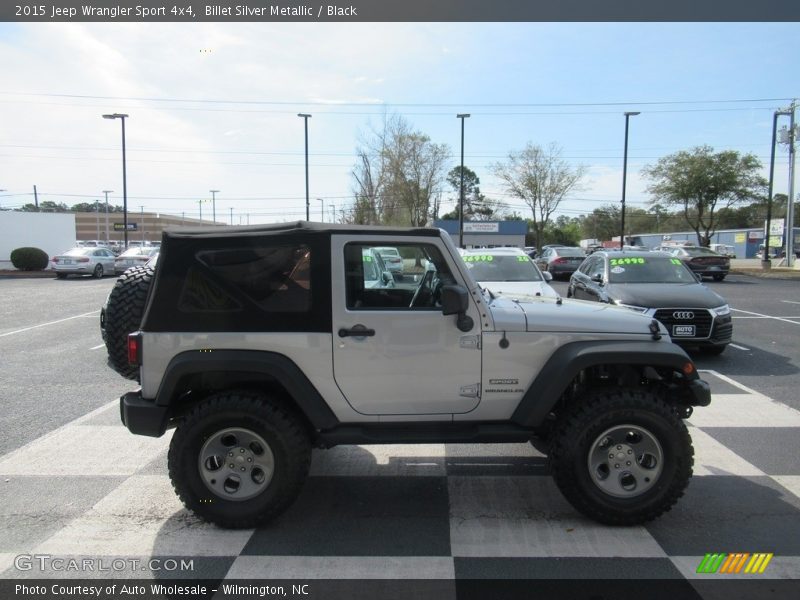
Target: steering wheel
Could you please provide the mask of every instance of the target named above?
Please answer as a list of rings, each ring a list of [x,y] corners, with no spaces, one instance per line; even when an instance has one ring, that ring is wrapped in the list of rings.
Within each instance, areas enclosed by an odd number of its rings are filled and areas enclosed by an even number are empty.
[[[422,294],[422,290],[426,288],[430,290],[435,272],[432,270],[428,270],[424,274],[419,286],[415,291],[409,304],[409,308],[415,307],[418,301]]]

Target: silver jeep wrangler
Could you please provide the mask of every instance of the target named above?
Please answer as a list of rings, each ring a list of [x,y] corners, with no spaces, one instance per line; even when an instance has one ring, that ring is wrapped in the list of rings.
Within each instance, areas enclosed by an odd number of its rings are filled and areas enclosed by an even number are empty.
[[[581,512],[603,523],[629,525],[652,519],[669,510],[683,493],[692,474],[693,448],[683,419],[710,402],[710,391],[683,350],[672,344],[662,324],[617,306],[541,297],[524,302],[494,297],[477,285],[448,235],[438,229],[384,228],[300,223],[165,232],[157,268],[134,268],[119,279],[104,311],[110,364],[122,374],[140,380],[141,388],[120,398],[122,421],[133,434],[159,436],[176,427],[169,450],[169,474],[184,505],[205,519],[225,527],[253,527],[280,514],[297,498],[308,472],[312,447],[329,448],[340,444],[530,442],[548,455],[553,478],[566,498]],[[396,247],[404,263],[399,272],[376,275],[374,248]]]

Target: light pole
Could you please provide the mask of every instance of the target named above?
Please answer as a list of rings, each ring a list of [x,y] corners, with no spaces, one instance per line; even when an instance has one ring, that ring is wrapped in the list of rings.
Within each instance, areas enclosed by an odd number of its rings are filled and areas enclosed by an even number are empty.
[[[332,217],[332,223],[336,223],[336,214],[335,203],[331,203]]]
[[[230,224],[232,227],[233,223],[233,207],[230,207]]]
[[[779,116],[790,114],[785,111],[775,111],[773,117],[772,138],[768,190],[768,199],[767,214],[765,230],[765,237],[764,252],[762,258],[762,268],[767,270],[771,267],[770,250],[770,245],[772,201],[774,176],[775,154],[777,135],[777,122]]]
[[[216,226],[215,207],[215,195],[221,191],[219,190],[213,190],[213,189],[209,191],[212,193],[212,219]]]
[[[457,114],[457,118],[461,119],[461,157],[460,178],[459,223],[459,247],[464,248],[463,238],[464,216],[464,122],[465,118],[469,118],[470,114],[463,113]]]
[[[113,190],[103,190],[105,197],[105,216],[106,242],[110,244],[109,221],[109,211],[108,194],[113,192]]]
[[[100,237],[99,232],[100,234],[99,219],[99,201],[95,201],[96,223],[96,238],[99,242]]]
[[[144,211],[143,213],[144,206],[140,204],[141,217],[140,217],[142,233],[142,247],[144,247],[145,243],[145,238],[144,217]]]
[[[128,230],[127,207],[126,165],[125,123],[125,119],[130,116],[126,114],[115,113],[111,114],[102,114],[103,118],[108,119],[121,119],[122,143],[122,156],[123,178],[123,224],[124,246],[124,251],[128,246]]]
[[[205,200],[201,199],[197,201],[199,206],[199,216],[200,226],[202,226],[202,204],[203,202],[207,202],[207,200]]]
[[[630,112],[625,112],[625,132],[624,149],[623,172],[621,211],[621,222],[620,249],[624,248],[625,214],[626,186],[627,161],[628,145],[629,117],[637,115],[641,113],[632,111]]]
[[[305,142],[305,177],[306,199],[306,221],[310,220],[309,182],[308,157],[308,120],[311,116],[310,114],[298,113],[298,117],[304,118]]]

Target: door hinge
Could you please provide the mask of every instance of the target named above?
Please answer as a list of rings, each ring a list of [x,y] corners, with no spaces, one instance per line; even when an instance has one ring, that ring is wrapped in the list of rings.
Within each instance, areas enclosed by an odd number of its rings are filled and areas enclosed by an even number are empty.
[[[480,349],[481,346],[480,341],[480,336],[474,335],[460,337],[459,344],[461,348],[472,349]]]
[[[477,383],[469,385],[463,386],[460,389],[460,396],[467,397],[476,398],[480,396],[480,383]]]

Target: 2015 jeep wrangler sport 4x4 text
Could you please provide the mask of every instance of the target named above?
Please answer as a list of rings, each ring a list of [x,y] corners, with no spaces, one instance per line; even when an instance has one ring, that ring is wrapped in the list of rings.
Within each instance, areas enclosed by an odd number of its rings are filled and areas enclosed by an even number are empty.
[[[684,492],[692,473],[693,445],[683,420],[710,401],[710,391],[683,350],[672,344],[662,324],[624,309],[600,304],[539,297],[510,299],[492,296],[477,285],[448,235],[440,230],[297,223],[279,225],[167,231],[155,270],[139,267],[125,273],[114,286],[104,313],[110,364],[126,377],[139,379],[142,387],[121,397],[121,420],[134,434],[158,436],[175,427],[168,456],[170,478],[183,503],[202,518],[225,527],[254,527],[282,513],[298,496],[309,469],[312,447],[329,448],[339,444],[529,442],[548,455],[553,478],[566,498],[582,513],[604,523],[626,525],[644,522],[669,510]],[[403,269],[388,273],[374,248],[396,248],[403,259]]]

